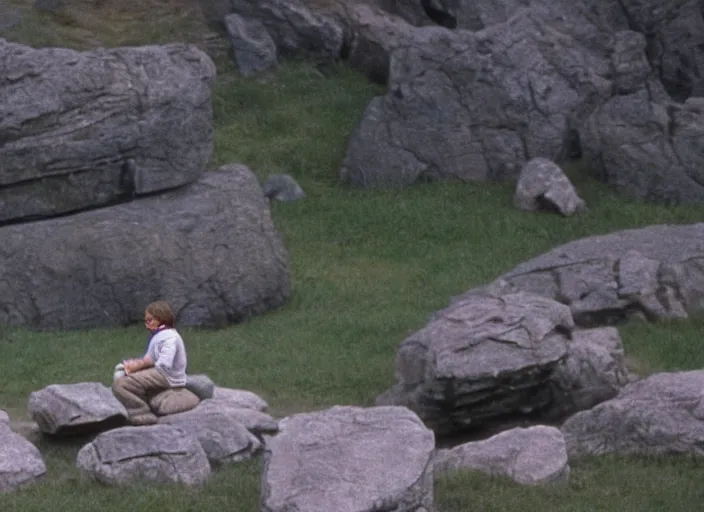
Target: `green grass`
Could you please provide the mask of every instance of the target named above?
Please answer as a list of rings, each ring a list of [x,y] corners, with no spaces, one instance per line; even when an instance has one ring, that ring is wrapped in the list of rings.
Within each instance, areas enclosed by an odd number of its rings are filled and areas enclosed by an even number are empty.
[[[430,184],[399,191],[350,190],[339,185],[336,176],[350,133],[369,99],[381,90],[343,66],[333,66],[323,73],[303,63],[284,64],[275,80],[266,83],[237,77],[228,64],[221,63],[213,100],[217,126],[214,165],[231,162],[245,163],[262,178],[277,171],[292,174],[309,194],[305,201],[287,204],[272,203],[272,214],[291,255],[293,293],[285,307],[222,330],[184,329],[191,373],[207,373],[220,385],[252,390],[267,399],[275,416],[341,404],[371,405],[377,395],[393,383],[394,354],[400,342],[453,296],[494,278],[520,262],[574,238],[657,223],[687,223],[701,220],[704,208],[645,205],[622,197],[583,176],[576,167],[570,171],[591,213],[566,219],[555,215],[518,212],[512,205],[511,184]],[[609,458],[575,461],[568,485],[535,489],[470,473],[440,480],[436,494],[440,512],[472,510],[577,511],[617,510],[621,511],[700,510],[702,501],[700,461],[685,459]],[[0,497],[0,510],[20,512],[54,510],[214,511],[222,507],[258,511],[259,461],[253,461],[217,471],[200,492],[162,485],[115,489],[81,481],[73,465],[78,445],[41,442],[50,472],[43,482],[17,493]],[[146,338],[142,327],[122,329],[40,333],[23,330],[0,330],[0,402],[17,419],[25,419],[28,393],[49,384],[93,380],[109,383],[113,365],[122,358],[142,352]],[[704,344],[699,342],[704,320],[699,318],[655,325],[632,323],[620,329],[628,356],[644,371],[700,368],[704,363]],[[15,39],[42,45],[51,31],[26,23],[15,32]],[[113,37],[97,25],[89,33],[106,41]],[[124,42],[131,31],[115,27]]]

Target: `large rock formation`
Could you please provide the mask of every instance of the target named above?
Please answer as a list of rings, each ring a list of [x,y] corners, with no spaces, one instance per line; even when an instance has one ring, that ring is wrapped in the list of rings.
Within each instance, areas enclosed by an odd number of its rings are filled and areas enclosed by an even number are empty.
[[[554,30],[533,10],[522,10],[506,22],[474,33],[430,27],[415,31],[412,38],[392,53],[388,93],[371,101],[351,139],[340,174],[343,181],[352,185],[370,187],[404,187],[420,181],[443,179],[474,181],[515,179],[525,161],[535,157],[555,158],[564,152],[564,142],[573,118],[579,118],[607,100],[612,94],[614,69],[606,49],[597,46],[588,49],[574,36]]]
[[[197,183],[153,197],[60,218],[0,228],[0,325],[21,326],[44,329],[119,326],[141,321],[145,305],[158,298],[168,298],[181,325],[225,325],[279,306],[288,298],[290,287],[287,252],[270,216],[268,204],[255,175],[244,166],[233,165],[204,174]]]
[[[196,180],[205,168],[213,149],[211,89],[215,75],[215,66],[207,55],[194,46],[182,44],[93,50],[82,52],[61,48],[36,49],[0,39],[0,222],[49,216],[107,204],[140,195],[176,187]]]
[[[570,332],[574,326],[569,308],[553,300],[526,293],[495,296],[475,294],[469,296],[440,312],[423,328],[405,339],[398,350],[396,361],[396,384],[376,400],[378,404],[404,405],[416,412],[423,421],[439,435],[447,435],[479,427],[519,414],[533,413],[549,406],[552,400],[550,379],[557,366],[566,358]]]
[[[667,318],[681,318],[704,310],[704,248],[700,242],[704,237],[704,223],[688,225],[657,225],[582,238],[557,247],[548,252],[520,264],[485,287],[470,290],[453,301],[462,301],[465,296],[487,290],[497,293],[528,292],[551,298],[568,305],[577,324],[584,326],[596,326],[616,323],[635,315],[652,320]]]

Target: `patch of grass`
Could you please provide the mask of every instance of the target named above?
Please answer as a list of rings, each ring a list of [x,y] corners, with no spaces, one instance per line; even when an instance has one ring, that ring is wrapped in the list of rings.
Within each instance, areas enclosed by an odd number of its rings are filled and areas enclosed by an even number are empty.
[[[700,510],[704,492],[700,483],[704,473],[704,466],[700,460],[683,458],[643,458],[607,456],[582,460],[573,465],[568,482],[559,485],[530,487],[522,486],[501,478],[492,478],[476,472],[461,472],[440,480],[436,488],[436,501],[441,512],[465,512],[471,510],[486,512],[505,512],[519,510],[526,512],[603,512],[607,511],[632,512],[659,512],[665,510],[693,512]]]
[[[262,178],[277,171],[292,174],[309,194],[307,200],[289,204],[272,203],[272,213],[291,256],[293,293],[285,307],[222,330],[183,329],[189,352],[189,372],[209,374],[219,385],[250,389],[267,399],[275,416],[341,404],[368,405],[393,382],[394,356],[399,343],[453,296],[490,280],[524,260],[575,238],[658,223],[689,223],[702,219],[702,206],[672,207],[649,205],[615,195],[611,190],[579,174],[578,189],[590,207],[590,214],[570,217],[519,212],[512,205],[513,185],[440,183],[394,191],[349,189],[338,185],[337,174],[350,134],[369,99],[382,90],[341,65],[321,71],[303,62],[284,63],[277,77],[267,82],[235,76],[231,64],[221,63],[213,100],[217,129],[213,165],[232,162],[245,163]],[[564,511],[698,509],[701,502],[699,462],[685,459],[630,459],[606,458],[576,463],[568,486],[532,489],[470,473],[440,481],[436,494],[440,512],[467,510],[559,510]],[[86,510],[215,510],[235,504],[239,511],[258,511],[259,461],[219,470],[202,491],[164,486],[143,486],[118,490],[82,481],[73,466],[78,445],[42,443],[50,473],[43,483],[2,498],[2,511]],[[13,412],[13,419],[25,419],[28,394],[49,384],[93,380],[109,384],[114,364],[124,357],[142,353],[146,340],[141,326],[122,329],[43,333],[5,329],[0,332],[0,404]],[[198,36],[196,28],[179,26],[178,9],[160,19],[151,2],[144,3],[154,21],[139,21],[141,11],[119,10],[120,3],[100,7],[115,10],[114,18],[91,9],[64,19],[31,11],[11,38],[29,43],[80,47],[155,42]],[[621,328],[627,354],[649,371],[697,368],[704,365],[704,350],[699,342],[702,319],[653,325],[633,323]],[[201,23],[184,15],[183,23]],[[30,0],[17,1],[26,8]]]

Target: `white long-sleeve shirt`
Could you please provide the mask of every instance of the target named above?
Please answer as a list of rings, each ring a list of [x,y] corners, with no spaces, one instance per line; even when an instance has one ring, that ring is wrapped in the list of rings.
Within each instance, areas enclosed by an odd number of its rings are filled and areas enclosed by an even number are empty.
[[[187,358],[184,343],[179,333],[173,328],[167,328],[156,333],[151,339],[149,343],[146,355],[150,357],[154,363],[155,367],[164,373],[172,387],[183,387],[186,383],[186,376]]]

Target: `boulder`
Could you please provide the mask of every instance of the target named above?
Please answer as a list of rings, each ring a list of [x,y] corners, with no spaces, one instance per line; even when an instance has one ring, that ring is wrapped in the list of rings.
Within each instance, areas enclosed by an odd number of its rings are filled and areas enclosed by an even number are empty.
[[[439,449],[434,460],[434,469],[436,477],[449,472],[459,470],[475,470],[494,476],[507,477],[520,484],[532,485],[561,482],[566,480],[570,471],[565,441],[559,429],[549,426],[539,425],[527,428],[515,428],[501,432],[485,440],[461,444],[451,449]]]
[[[282,305],[291,293],[287,252],[271,218],[269,208],[256,176],[243,165],[230,165],[206,173],[192,185],[133,202],[59,218],[0,228],[0,325],[50,329],[122,326],[142,321],[145,304],[167,296],[181,326],[224,326]]]
[[[617,397],[602,403],[591,409],[579,412],[565,421],[561,428],[565,438],[570,458],[591,455],[614,453],[626,455],[649,455],[683,454],[700,456],[704,454],[704,370],[655,374],[626,386]]]
[[[580,134],[589,168],[594,175],[623,193],[652,202],[671,204],[704,202],[704,99],[689,99],[684,105],[668,101],[656,101],[651,88],[639,90],[631,94],[616,96],[595,110],[585,121]]]
[[[336,406],[326,410],[295,415],[281,420],[281,433],[266,439],[261,490],[261,512],[280,512],[296,510],[311,512],[349,511],[368,512],[387,510],[420,512],[433,510],[433,482],[432,459],[434,448],[434,436],[411,411],[403,407],[380,407],[366,408]]]
[[[102,431],[107,429],[125,424],[128,414],[124,407],[114,396],[111,389],[98,382],[83,382],[71,384],[53,384],[30,394],[28,404],[28,411],[43,433],[60,436],[83,435]]]
[[[231,403],[233,406],[239,408],[252,409],[263,412],[269,408],[268,403],[262,398],[256,394],[250,391],[216,386],[212,397],[218,401],[223,401]]]
[[[240,74],[244,76],[250,76],[269,71],[277,70],[278,60],[276,44],[271,36],[262,23],[255,19],[246,19],[237,14],[231,14],[225,17],[225,24],[232,46],[236,63]]]
[[[598,404],[615,397],[622,388],[637,377],[631,374],[626,366],[623,347],[618,330],[612,326],[592,329],[582,329],[573,331],[567,350],[567,357],[557,366],[550,379],[553,390],[553,397],[547,410],[542,413],[542,417],[555,420],[564,418],[578,411],[589,409]]]
[[[0,410],[0,493],[7,493],[28,485],[36,481],[45,475],[46,467],[39,450],[22,436],[11,429],[9,417],[6,412]]]
[[[88,478],[110,485],[123,485],[140,482],[161,483],[173,482],[189,486],[203,485],[210,475],[211,469],[206,455],[197,439],[178,428],[166,425],[156,425],[143,427],[123,427],[99,434],[95,439],[81,448],[77,455],[76,464],[81,473]]]
[[[550,160],[543,158],[533,158],[522,169],[516,187],[514,197],[514,203],[519,209],[529,211],[556,211],[564,216],[568,216],[578,212],[586,212],[586,206],[570,181],[559,166]]]
[[[404,405],[416,412],[423,421],[439,435],[443,436],[486,425],[503,418],[536,412],[549,405],[551,400],[550,377],[556,368],[566,357],[570,331],[574,326],[568,306],[527,292],[497,296],[474,294],[435,314],[427,325],[404,340],[396,355],[396,384],[376,400],[378,405]]]
[[[206,405],[205,407],[197,407],[188,412],[178,413],[160,418],[160,424],[167,424],[177,427],[197,439],[200,443],[210,462],[214,466],[224,465],[246,460],[257,454],[262,444],[258,437],[250,431],[240,420],[244,419],[243,414],[238,414],[228,407],[214,407]],[[257,432],[257,428],[253,428],[253,432]],[[254,427],[250,422],[247,426]]]
[[[468,181],[489,181],[515,179],[524,163],[534,157],[555,158],[564,152],[564,140],[572,123],[611,97],[614,80],[619,79],[610,65],[614,47],[587,46],[570,33],[553,30],[539,14],[529,9],[520,9],[508,21],[477,32],[461,31],[454,32],[440,27],[425,27],[414,30],[407,43],[393,51],[387,93],[372,100],[351,137],[346,156],[340,170],[341,181],[354,186],[399,188],[423,181],[445,179]]]
[[[340,57],[344,42],[344,31],[339,21],[325,8],[312,8],[303,0],[242,0],[231,3],[232,12],[247,20],[256,20],[265,28],[273,39],[280,55],[286,57],[296,56],[312,58],[318,60],[334,60]]]
[[[215,390],[215,384],[207,375],[201,374],[187,375],[186,388],[197,396],[201,400],[212,398]]]
[[[269,199],[284,202],[289,202],[304,199],[306,194],[294,178],[286,174],[271,174],[262,185],[262,193]]]
[[[231,422],[240,423],[253,434],[258,436],[275,433],[279,430],[278,421],[269,415],[256,409],[246,408],[226,399],[213,398],[201,401],[196,407],[188,411],[168,415],[159,418],[159,423],[175,425],[197,423],[203,418],[212,415],[219,416],[226,415]]]
[[[461,301],[468,295],[479,293],[510,293],[520,291],[533,293],[559,301],[569,306],[576,324],[587,328],[613,324],[635,316],[650,319],[681,318],[704,310],[704,249],[698,241],[704,239],[704,222],[690,225],[655,225],[582,238],[554,248],[550,251],[520,264],[485,287],[476,288],[452,300]]]
[[[207,55],[192,45],[176,44],[100,49],[82,52],[61,48],[33,48],[0,39],[0,223],[45,217],[105,205],[140,195],[177,187],[197,180],[211,157],[213,146],[211,89],[215,76],[215,66]]]

